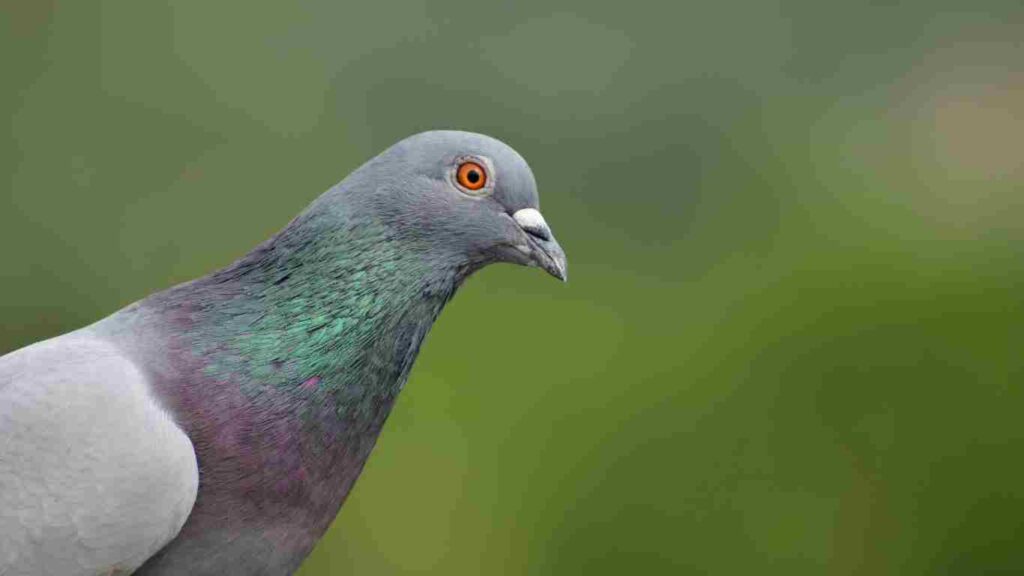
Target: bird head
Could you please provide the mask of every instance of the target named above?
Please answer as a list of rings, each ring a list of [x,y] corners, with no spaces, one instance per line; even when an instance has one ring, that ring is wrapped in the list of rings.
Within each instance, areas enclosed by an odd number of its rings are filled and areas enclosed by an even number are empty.
[[[508,145],[488,136],[460,131],[431,131],[414,135],[395,144],[356,170],[342,185],[345,201],[359,203],[362,214],[370,213],[405,245],[421,249],[435,257],[441,253],[474,269],[493,262],[505,262],[539,267],[564,282],[567,278],[566,256],[540,211],[536,184],[532,171],[524,159]]]

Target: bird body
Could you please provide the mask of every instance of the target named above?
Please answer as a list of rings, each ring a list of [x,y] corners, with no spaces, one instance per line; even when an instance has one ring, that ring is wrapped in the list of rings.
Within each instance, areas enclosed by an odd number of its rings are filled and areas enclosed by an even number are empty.
[[[153,295],[81,330],[0,357],[0,534],[18,534],[0,543],[0,575],[58,574],[89,576],[120,572],[146,575],[291,574],[326,530],[359,475],[431,325],[465,277],[494,260],[537,265],[564,279],[564,256],[539,214],[532,174],[520,156],[497,140],[463,132],[430,132],[408,138],[373,159],[323,195],[275,236],[223,270]]]

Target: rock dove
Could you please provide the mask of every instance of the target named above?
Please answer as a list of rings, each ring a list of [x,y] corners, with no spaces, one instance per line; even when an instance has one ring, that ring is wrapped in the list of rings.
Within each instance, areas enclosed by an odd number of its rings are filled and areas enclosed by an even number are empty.
[[[356,481],[432,323],[463,281],[482,266],[501,261],[540,267],[561,280],[566,278],[566,257],[538,209],[535,179],[525,160],[506,144],[481,134],[433,130],[406,138],[373,158],[323,194],[277,234],[226,268],[145,298],[85,328],[25,347],[0,358],[0,575],[280,575],[293,573],[325,531]]]

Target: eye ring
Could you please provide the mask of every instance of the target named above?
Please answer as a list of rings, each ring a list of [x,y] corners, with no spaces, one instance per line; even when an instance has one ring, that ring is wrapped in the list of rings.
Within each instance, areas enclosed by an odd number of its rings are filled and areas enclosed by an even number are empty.
[[[468,193],[477,194],[487,186],[489,179],[488,172],[483,163],[473,160],[465,160],[458,165],[455,171],[455,180],[459,187]]]

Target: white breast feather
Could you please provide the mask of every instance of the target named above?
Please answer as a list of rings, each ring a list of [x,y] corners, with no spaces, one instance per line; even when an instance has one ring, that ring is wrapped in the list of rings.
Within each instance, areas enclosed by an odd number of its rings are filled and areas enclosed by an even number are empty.
[[[130,573],[177,534],[195,502],[199,474],[191,441],[154,399],[144,375],[112,345],[80,331],[36,344],[0,357],[0,576],[43,575],[94,576],[115,571]]]

